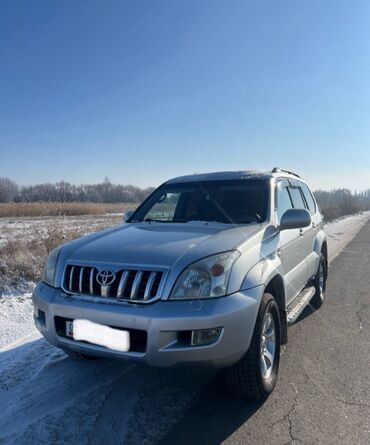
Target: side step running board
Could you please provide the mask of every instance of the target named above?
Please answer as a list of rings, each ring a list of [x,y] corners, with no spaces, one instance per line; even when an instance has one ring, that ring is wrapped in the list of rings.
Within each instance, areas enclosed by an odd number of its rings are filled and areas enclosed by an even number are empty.
[[[312,298],[315,293],[315,286],[304,288],[301,292],[297,297],[291,308],[288,309],[287,316],[287,321],[288,325],[293,324],[298,318]]]

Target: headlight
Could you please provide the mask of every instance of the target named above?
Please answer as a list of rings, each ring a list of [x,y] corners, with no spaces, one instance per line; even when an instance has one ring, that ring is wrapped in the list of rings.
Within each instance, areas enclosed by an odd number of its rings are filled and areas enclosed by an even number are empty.
[[[170,299],[216,298],[227,295],[227,287],[231,269],[233,264],[240,254],[238,251],[230,251],[221,254],[213,255],[198,261],[187,267],[181,274],[177,280],[170,294]]]
[[[54,287],[54,282],[55,274],[59,253],[61,248],[59,247],[51,251],[47,258],[47,260],[44,269],[42,280],[47,284]]]

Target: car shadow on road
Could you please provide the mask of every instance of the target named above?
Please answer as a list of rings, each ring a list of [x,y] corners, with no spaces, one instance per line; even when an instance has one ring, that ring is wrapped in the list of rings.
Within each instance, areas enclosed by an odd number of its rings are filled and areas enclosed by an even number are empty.
[[[221,443],[234,433],[238,428],[251,418],[258,409],[262,406],[263,402],[259,402],[247,401],[232,395],[226,386],[221,372],[214,378],[213,378],[188,409],[182,417],[159,443],[159,445],[185,445],[197,443],[204,445],[212,445]]]
[[[220,443],[231,435],[257,411],[262,404],[244,401],[231,395],[223,380],[222,373],[215,374],[205,369],[178,368],[170,369],[154,369],[141,365],[105,360],[93,362],[68,358],[65,353],[47,343],[42,339],[37,339],[0,352],[0,391],[4,397],[0,399],[0,443],[12,440],[16,437],[19,443],[29,443],[28,438],[36,423],[48,441],[54,434],[67,441],[70,433],[85,435],[86,440],[81,443],[122,443],[139,444],[149,436],[154,442],[163,433],[167,435],[158,443],[175,445],[199,443],[206,445]],[[42,429],[47,418],[50,431]],[[167,429],[171,421],[176,422],[166,434]],[[192,402],[191,393],[197,394]],[[9,400],[16,401],[9,406]]]
[[[312,315],[312,314],[316,312],[316,309],[310,304],[308,304],[295,322],[295,325],[301,322]]]

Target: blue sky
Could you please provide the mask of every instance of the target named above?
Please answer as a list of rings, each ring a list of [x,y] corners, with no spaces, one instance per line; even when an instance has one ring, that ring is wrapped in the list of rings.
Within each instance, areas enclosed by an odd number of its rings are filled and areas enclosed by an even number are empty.
[[[42,1],[2,0],[0,4],[0,176],[7,176],[22,184],[57,181],[62,179],[76,183],[98,182],[108,176],[112,181],[143,186],[158,184],[170,177],[199,171],[232,170],[256,168],[268,169],[276,165],[299,171],[315,188],[347,187],[361,189],[370,185],[370,1],[326,0],[256,1],[238,0]]]

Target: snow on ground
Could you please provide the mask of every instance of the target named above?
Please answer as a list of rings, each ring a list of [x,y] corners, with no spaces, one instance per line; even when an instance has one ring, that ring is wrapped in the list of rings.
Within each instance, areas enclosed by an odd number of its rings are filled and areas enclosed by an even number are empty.
[[[0,353],[5,346],[21,341],[27,336],[31,334],[37,335],[38,332],[34,326],[33,319],[33,310],[31,298],[31,293],[27,293],[22,295],[8,295],[8,297],[0,298]]]
[[[37,217],[14,217],[0,218],[0,246],[11,240],[22,240],[26,239],[29,241],[33,237],[46,235],[50,227],[55,228],[61,233],[76,232],[84,234],[99,230],[106,227],[121,223],[122,221],[122,214],[107,214],[105,215],[67,216]]]
[[[213,375],[212,370],[176,369],[153,369],[142,365],[104,360],[92,361],[77,361],[69,358],[61,351],[45,342],[33,326],[30,294],[16,295],[6,295],[0,299],[0,444],[63,444],[67,443],[90,444],[110,443],[131,444],[153,444],[167,432],[191,403],[194,396],[200,391]],[[326,225],[331,262],[370,217],[370,211],[337,220]]]
[[[370,217],[370,211],[340,218],[325,225],[325,230],[328,241],[329,261],[332,261],[357,233]]]

